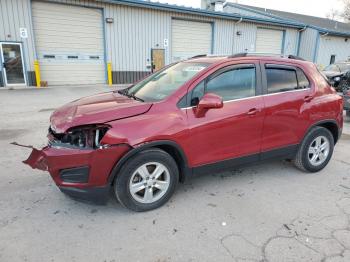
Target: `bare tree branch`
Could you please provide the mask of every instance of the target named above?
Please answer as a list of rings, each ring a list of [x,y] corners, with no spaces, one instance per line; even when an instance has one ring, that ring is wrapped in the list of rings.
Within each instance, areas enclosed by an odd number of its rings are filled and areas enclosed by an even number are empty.
[[[346,22],[350,23],[350,0],[343,0],[344,4],[344,9],[341,15],[344,19]]]

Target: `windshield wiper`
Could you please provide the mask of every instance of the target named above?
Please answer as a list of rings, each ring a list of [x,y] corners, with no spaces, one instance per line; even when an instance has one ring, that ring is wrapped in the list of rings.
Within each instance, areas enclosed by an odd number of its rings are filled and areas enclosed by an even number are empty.
[[[134,93],[130,93],[129,95],[128,90],[129,89],[122,89],[124,90],[119,90],[118,93],[122,95],[126,96],[130,98],[134,98],[132,99],[142,102],[144,102],[144,100],[136,96],[135,95]]]
[[[144,100],[134,95],[136,94],[132,93],[129,93],[131,94],[126,94],[127,96],[132,98],[138,101],[143,102],[144,102]]]

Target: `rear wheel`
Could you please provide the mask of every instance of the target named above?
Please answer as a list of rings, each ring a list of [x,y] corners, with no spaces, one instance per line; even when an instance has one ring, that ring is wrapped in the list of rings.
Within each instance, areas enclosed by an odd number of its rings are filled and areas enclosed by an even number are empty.
[[[294,160],[295,165],[300,169],[305,171],[312,172],[316,172],[322,170],[328,163],[332,156],[334,147],[334,140],[333,136],[329,130],[325,128],[321,127],[314,127],[306,136],[303,141]]]
[[[114,185],[115,194],[120,203],[131,210],[138,211],[148,211],[159,207],[168,201],[174,192],[179,179],[179,174],[177,165],[173,158],[169,154],[162,150],[158,149],[150,149],[138,153],[124,164],[116,178]]]

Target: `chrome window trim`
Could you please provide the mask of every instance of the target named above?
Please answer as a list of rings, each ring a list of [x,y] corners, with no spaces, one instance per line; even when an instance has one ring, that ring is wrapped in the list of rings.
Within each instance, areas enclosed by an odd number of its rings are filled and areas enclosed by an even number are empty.
[[[298,92],[312,89],[309,87],[307,88],[305,88],[296,90],[292,90],[280,92],[273,93],[269,94],[265,94],[261,95],[248,97],[236,99],[231,100],[223,101],[224,104],[227,103],[238,101],[250,99],[255,98],[269,96],[280,94],[294,92]],[[197,107],[195,106],[191,106],[189,107],[181,108],[181,110],[185,110]]]

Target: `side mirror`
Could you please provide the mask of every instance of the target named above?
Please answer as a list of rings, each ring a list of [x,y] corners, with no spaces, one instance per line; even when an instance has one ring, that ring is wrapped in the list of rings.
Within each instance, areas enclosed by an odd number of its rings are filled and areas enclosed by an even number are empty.
[[[209,109],[222,108],[223,106],[223,101],[222,97],[212,93],[206,93],[201,99],[195,109],[195,116],[198,117],[203,117],[205,114]]]

